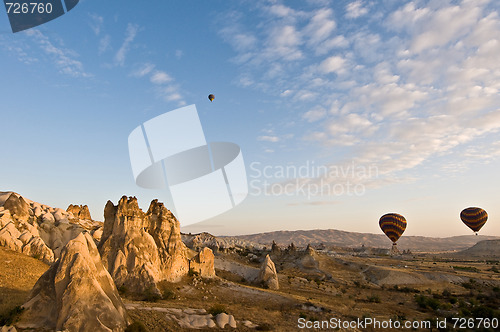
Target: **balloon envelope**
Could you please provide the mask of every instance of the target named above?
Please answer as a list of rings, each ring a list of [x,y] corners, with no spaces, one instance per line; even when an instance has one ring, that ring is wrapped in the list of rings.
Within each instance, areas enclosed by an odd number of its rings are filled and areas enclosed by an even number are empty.
[[[212,102],[215,98],[216,97],[212,94],[211,93],[208,97],[208,99]]]
[[[405,218],[401,215],[394,213],[390,213],[382,216],[379,222],[380,227],[387,237],[395,243],[400,237],[403,233],[406,228],[407,223]]]
[[[488,217],[487,213],[484,209],[476,207],[470,207],[465,209],[460,213],[460,217],[464,224],[465,224],[471,229],[475,232],[478,232],[486,222]]]

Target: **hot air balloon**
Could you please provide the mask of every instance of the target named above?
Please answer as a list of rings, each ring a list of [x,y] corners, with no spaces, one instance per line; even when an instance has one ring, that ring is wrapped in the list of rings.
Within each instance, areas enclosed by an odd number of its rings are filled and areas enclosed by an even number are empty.
[[[391,252],[392,253],[398,253],[399,251],[397,250],[396,243],[405,230],[407,224],[406,220],[402,215],[394,213],[390,213],[382,216],[379,222],[380,227],[387,237],[393,242],[393,246]]]
[[[215,98],[216,97],[212,94],[211,93],[208,97],[208,99],[212,102]]]
[[[488,214],[484,209],[477,207],[470,207],[465,209],[460,213],[460,217],[464,224],[465,224],[477,234],[477,233],[482,227],[486,222],[488,218]]]

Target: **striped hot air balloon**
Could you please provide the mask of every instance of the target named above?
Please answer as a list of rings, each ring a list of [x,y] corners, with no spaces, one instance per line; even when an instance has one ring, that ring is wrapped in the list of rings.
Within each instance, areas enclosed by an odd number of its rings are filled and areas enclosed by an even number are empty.
[[[465,209],[460,213],[460,217],[464,224],[465,224],[476,233],[481,229],[486,222],[488,218],[488,214],[484,209],[477,207],[470,207]]]
[[[380,227],[387,237],[395,244],[397,240],[398,240],[405,230],[407,224],[406,220],[402,215],[394,213],[390,213],[382,216],[379,222]]]

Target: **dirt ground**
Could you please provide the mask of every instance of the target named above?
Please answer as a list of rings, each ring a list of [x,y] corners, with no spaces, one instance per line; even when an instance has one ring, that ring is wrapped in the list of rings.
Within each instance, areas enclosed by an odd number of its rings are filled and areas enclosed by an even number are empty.
[[[428,321],[435,323],[436,319],[448,319],[448,329],[454,329],[449,324],[452,318],[500,318],[500,262],[496,260],[458,260],[430,254],[408,255],[399,257],[381,256],[362,257],[344,254],[315,254],[311,258],[299,253],[292,255],[283,255],[274,257],[279,276],[280,290],[264,289],[239,275],[216,269],[217,278],[205,279],[195,276],[187,276],[179,283],[161,283],[160,288],[165,297],[155,302],[138,301],[121,294],[125,304],[137,306],[128,310],[131,319],[142,323],[148,331],[189,331],[158,308],[190,309],[220,310],[234,316],[238,324],[237,331],[298,331],[300,322],[311,324],[334,321],[339,319],[343,321],[372,320],[399,322]],[[18,305],[22,304],[37,279],[48,267],[39,261],[17,253],[0,249],[0,309],[5,312]],[[219,258],[255,267],[259,264],[237,253],[227,254],[218,254]],[[248,320],[255,325],[251,328],[243,326],[242,322]],[[365,331],[380,330],[365,326],[361,330]],[[215,331],[217,328],[205,328],[198,331]],[[227,326],[224,330],[235,330]],[[357,330],[351,328],[337,330]]]

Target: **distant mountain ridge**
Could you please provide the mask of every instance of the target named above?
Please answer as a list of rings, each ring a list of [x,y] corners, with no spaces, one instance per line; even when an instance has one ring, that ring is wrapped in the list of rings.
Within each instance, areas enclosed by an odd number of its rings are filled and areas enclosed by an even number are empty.
[[[329,246],[349,247],[353,248],[363,246],[381,248],[391,248],[391,241],[383,234],[361,233],[344,231],[332,229],[320,230],[316,230],[278,231],[247,235],[227,237],[219,237],[222,238],[232,238],[261,244],[270,246],[274,240],[279,246],[287,246],[292,242],[297,246],[304,247],[309,244],[314,245],[322,244]],[[419,236],[402,236],[397,243],[400,250],[410,250],[416,252],[443,251],[457,251],[467,249],[474,245],[479,241],[500,239],[500,237],[492,236],[469,235],[438,238]]]

